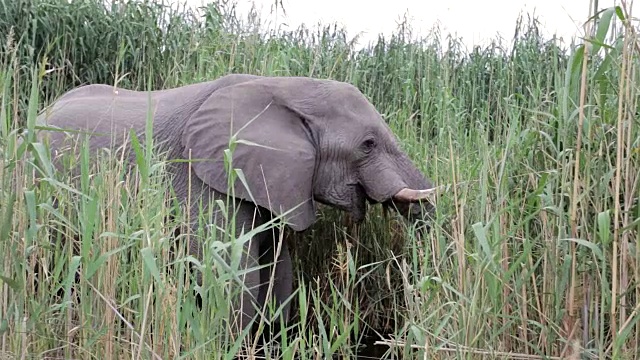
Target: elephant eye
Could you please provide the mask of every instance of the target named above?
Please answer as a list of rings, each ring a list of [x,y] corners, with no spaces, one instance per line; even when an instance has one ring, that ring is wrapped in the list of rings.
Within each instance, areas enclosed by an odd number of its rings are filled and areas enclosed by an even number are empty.
[[[367,153],[371,151],[376,145],[375,141],[372,139],[367,139],[362,143],[362,147],[365,152]]]

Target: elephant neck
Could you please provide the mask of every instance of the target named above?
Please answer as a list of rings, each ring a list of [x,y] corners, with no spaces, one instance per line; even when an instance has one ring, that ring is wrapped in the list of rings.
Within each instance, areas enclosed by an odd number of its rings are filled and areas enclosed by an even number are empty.
[[[182,158],[184,149],[182,142],[182,138],[186,124],[191,116],[206,100],[214,90],[214,86],[213,82],[209,82],[186,86],[193,91],[184,91],[185,88],[180,88],[165,92],[159,97],[158,110],[154,118],[154,140],[157,150],[163,152],[170,158]]]
[[[158,118],[156,123],[154,126],[154,146],[157,153],[162,154],[168,158],[172,158],[181,157],[184,147],[181,140],[184,129],[184,120],[173,118]]]

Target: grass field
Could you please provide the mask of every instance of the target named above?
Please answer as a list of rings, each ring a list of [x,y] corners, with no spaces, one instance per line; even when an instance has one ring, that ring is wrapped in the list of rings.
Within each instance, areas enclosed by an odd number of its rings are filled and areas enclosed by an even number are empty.
[[[229,337],[227,314],[233,272],[218,271],[205,278],[212,286],[201,290],[203,309],[196,309],[193,280],[184,281],[191,261],[181,244],[173,256],[170,251],[176,230],[184,220],[166,194],[162,158],[146,152],[134,177],[124,177],[120,161],[107,156],[93,168],[83,154],[80,181],[72,182],[69,173],[54,171],[44,146],[33,138],[36,114],[63,92],[84,83],[104,83],[132,89],[158,89],[213,79],[229,73],[309,76],[342,80],[356,85],[382,113],[414,161],[435,183],[448,189],[439,195],[433,231],[419,238],[397,216],[372,207],[364,224],[353,225],[345,215],[325,207],[313,228],[301,234],[287,233],[296,269],[295,321],[290,325],[296,330],[278,344],[274,357],[309,359],[356,355],[358,345],[383,336],[388,342],[380,347],[390,358],[631,359],[640,357],[640,127],[638,103],[639,50],[636,23],[627,21],[626,8],[608,8],[587,21],[588,36],[571,45],[541,36],[535,18],[514,19],[515,38],[467,50],[457,39],[440,36],[437,29],[417,40],[403,24],[394,35],[358,50],[335,25],[270,34],[260,30],[258,18],[241,19],[230,5],[210,6],[197,15],[185,9],[172,10],[156,0],[104,6],[102,1],[0,0],[0,132],[0,359],[57,358],[165,358],[229,359],[247,341]]]

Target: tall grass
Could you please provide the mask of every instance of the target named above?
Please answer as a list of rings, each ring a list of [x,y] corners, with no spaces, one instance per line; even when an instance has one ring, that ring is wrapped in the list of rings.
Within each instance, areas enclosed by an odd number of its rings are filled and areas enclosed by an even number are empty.
[[[351,357],[366,336],[382,335],[388,355],[410,358],[524,358],[635,358],[639,356],[640,240],[638,85],[638,40],[626,6],[605,9],[587,20],[585,41],[569,45],[541,36],[536,18],[517,18],[515,37],[466,50],[458,39],[441,36],[437,28],[417,40],[404,24],[392,35],[358,50],[335,25],[266,34],[255,14],[240,20],[231,4],[209,5],[198,13],[152,1],[128,2],[21,0],[0,5],[0,34],[4,34],[0,64],[2,147],[0,207],[0,355],[20,357],[109,358],[231,358],[248,339],[230,336],[228,308],[235,271],[205,272],[207,288],[197,288],[186,274],[194,260],[185,255],[184,243],[174,236],[187,220],[165,193],[164,159],[142,148],[138,170],[128,177],[119,159],[104,153],[100,162],[91,167],[86,150],[78,160],[82,167],[76,182],[68,172],[54,170],[44,145],[33,139],[36,113],[65,91],[84,83],[105,83],[138,90],[157,89],[217,78],[228,73],[311,76],[349,81],[363,91],[384,116],[419,167],[437,183],[450,189],[439,197],[433,232],[421,237],[394,215],[372,207],[364,224],[354,226],[345,215],[325,207],[313,228],[301,234],[285,233],[296,267],[298,291],[293,300],[294,330],[274,344],[281,357],[322,358],[333,354]],[[224,249],[229,239],[211,239],[209,250]],[[220,269],[215,258],[198,266]],[[194,290],[201,294],[202,308],[197,307]]]

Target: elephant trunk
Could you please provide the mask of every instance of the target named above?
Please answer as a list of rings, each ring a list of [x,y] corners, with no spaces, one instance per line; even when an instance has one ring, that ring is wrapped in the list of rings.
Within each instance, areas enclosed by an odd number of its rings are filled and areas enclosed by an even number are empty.
[[[424,221],[431,219],[435,211],[435,203],[434,198],[437,190],[432,184],[413,163],[406,154],[400,153],[396,158],[397,169],[406,186],[395,193],[386,203],[394,208],[403,215],[411,222],[419,220]]]

